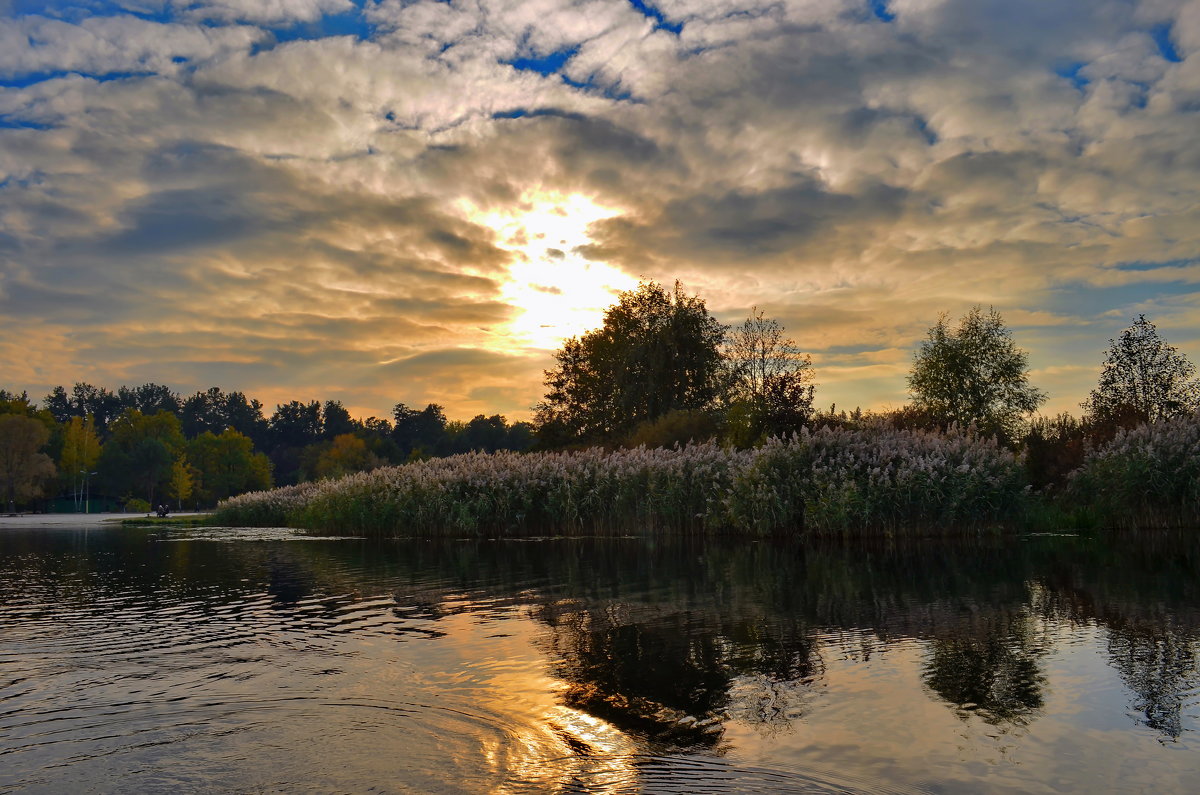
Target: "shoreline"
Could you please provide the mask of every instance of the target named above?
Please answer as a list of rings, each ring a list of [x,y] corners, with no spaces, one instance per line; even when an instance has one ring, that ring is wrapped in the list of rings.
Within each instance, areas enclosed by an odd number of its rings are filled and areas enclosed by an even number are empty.
[[[121,521],[143,518],[143,514],[125,512],[127,513],[91,513],[87,514],[69,513],[43,514],[25,514],[14,516],[0,513],[0,530],[9,529],[72,528],[81,529],[120,526]],[[180,518],[203,515],[201,512],[171,513],[171,518]]]

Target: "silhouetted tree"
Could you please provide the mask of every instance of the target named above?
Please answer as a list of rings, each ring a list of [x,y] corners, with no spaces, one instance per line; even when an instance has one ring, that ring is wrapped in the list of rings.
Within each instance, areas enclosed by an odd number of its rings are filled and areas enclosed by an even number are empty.
[[[620,295],[618,303],[606,310],[602,327],[567,341],[555,355],[558,367],[545,373],[546,398],[536,406],[536,423],[543,438],[565,443],[616,440],[644,421],[656,419],[673,410],[698,410],[710,407],[721,391],[721,346],[725,328],[709,315],[702,298],[687,295],[678,281],[672,291],[649,281]]]
[[[393,438],[405,455],[429,456],[439,451],[444,443],[447,424],[447,419],[441,406],[431,403],[418,412],[402,403],[397,403],[393,411],[394,421]]]
[[[325,402],[323,410],[323,419],[322,436],[326,439],[333,439],[338,436],[352,433],[358,429],[359,425],[354,421],[346,408],[338,401],[331,400]]]
[[[151,414],[161,411],[167,411],[178,414],[182,405],[179,396],[168,387],[163,385],[152,383],[148,383],[132,389],[124,386],[119,387],[117,394],[123,408],[135,409],[144,414]]]
[[[728,393],[729,407],[728,414],[735,431],[735,443],[748,444],[765,435],[780,435],[800,428],[811,417],[815,387],[811,358],[799,351],[793,340],[785,336],[785,329],[777,320],[765,317],[762,311],[755,311],[744,322],[730,329],[724,352],[729,375]]]
[[[1182,354],[1160,337],[1154,324],[1140,314],[1136,321],[1115,339],[1111,339],[1098,383],[1082,406],[1093,418],[1103,421],[1123,415],[1141,422],[1156,422],[1200,409],[1200,380],[1195,379],[1196,367]]]

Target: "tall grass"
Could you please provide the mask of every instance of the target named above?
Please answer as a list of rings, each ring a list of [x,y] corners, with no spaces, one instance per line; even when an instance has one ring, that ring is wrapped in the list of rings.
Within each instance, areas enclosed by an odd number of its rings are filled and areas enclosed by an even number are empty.
[[[893,534],[976,529],[1018,520],[1025,508],[1026,491],[1021,460],[1012,453],[972,433],[899,430],[881,425],[857,429],[827,428],[770,441],[757,449],[740,451],[708,443],[669,449],[586,450],[581,452],[465,454],[229,499],[218,506],[217,521],[231,525],[285,525],[332,531],[387,535],[691,532],[737,532],[751,535],[783,532],[823,534],[866,533]]]
[[[1080,468],[1071,474],[1067,486],[1067,494],[1076,504],[1089,506],[1104,517],[1105,524],[1119,527],[1136,528],[1193,525],[1200,521],[1200,412],[1118,432],[1111,442],[1087,453]]]

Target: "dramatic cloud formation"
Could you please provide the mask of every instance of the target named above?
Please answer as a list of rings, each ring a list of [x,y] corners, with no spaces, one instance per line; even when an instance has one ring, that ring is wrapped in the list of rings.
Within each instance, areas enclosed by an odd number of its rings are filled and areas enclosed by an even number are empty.
[[[1032,356],[1035,383],[1051,393],[1050,410],[1074,409],[1094,382],[1106,340],[1143,311],[1194,361],[1200,358],[1200,4],[1186,0],[795,0],[787,1],[496,0],[86,0],[0,3],[0,386],[43,395],[55,384],[165,382],[186,393],[215,384],[273,401],[338,397],[359,414],[385,415],[393,403],[444,403],[451,418],[498,412],[520,419],[541,394],[541,375],[558,340],[599,321],[599,310],[640,277],[683,281],[729,323],[756,306],[781,319],[818,366],[820,404],[899,405],[913,346],[942,311],[957,316],[976,303],[998,307]]]

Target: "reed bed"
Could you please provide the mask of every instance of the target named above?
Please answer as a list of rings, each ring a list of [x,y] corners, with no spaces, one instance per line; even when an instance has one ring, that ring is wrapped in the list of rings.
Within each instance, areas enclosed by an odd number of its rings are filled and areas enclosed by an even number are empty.
[[[590,450],[554,453],[471,453],[231,498],[220,505],[215,519],[222,524],[244,526],[285,526],[373,535],[531,535],[549,533],[733,532],[751,535],[783,533],[840,534],[901,534],[972,530],[1020,520],[1028,493],[1020,457],[973,433],[899,430],[881,425],[862,429],[824,428],[770,441],[753,450],[737,450],[708,443],[665,449]]]
[[[1067,486],[1067,495],[1076,504],[1088,507],[1103,517],[1105,525],[1134,529],[1160,527],[1193,526],[1200,522],[1200,412],[1119,432],[1111,442],[1086,454],[1082,466],[1070,475]]]

